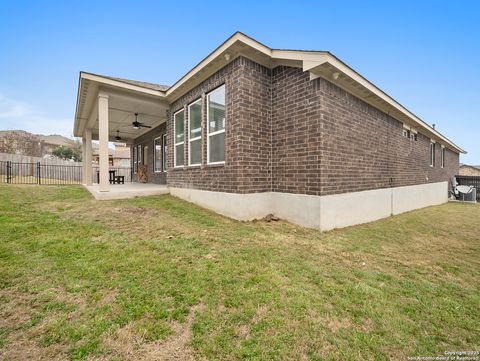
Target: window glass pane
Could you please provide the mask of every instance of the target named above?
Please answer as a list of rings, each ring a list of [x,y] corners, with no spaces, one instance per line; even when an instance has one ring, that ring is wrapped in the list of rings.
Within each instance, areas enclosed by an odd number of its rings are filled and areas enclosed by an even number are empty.
[[[176,166],[180,166],[184,164],[184,145],[182,144],[180,145],[175,146],[175,164]]]
[[[190,139],[198,137],[202,136],[201,135],[201,100],[198,100],[198,101],[189,106],[189,113]]]
[[[158,172],[162,170],[162,151],[161,138],[158,138],[154,140],[154,163],[155,171]]]
[[[142,164],[141,150],[141,146],[139,145],[138,145],[134,148],[136,148],[136,160],[137,160],[136,164],[136,168],[138,171],[138,166]]]
[[[184,138],[184,111],[182,111],[175,114],[174,118],[175,118],[174,122],[175,126],[175,144],[182,142],[183,142]]]
[[[197,140],[190,142],[190,164],[197,164],[201,163],[201,139],[197,139]]]
[[[162,138],[163,146],[162,161],[163,159],[163,166],[162,170],[165,172],[167,168],[167,161],[166,157],[167,155],[167,151],[166,134],[164,134]]]
[[[135,147],[133,147],[133,163],[134,173],[138,172],[137,171],[137,148]]]
[[[208,96],[208,117],[209,133],[210,133],[225,129],[225,86],[221,86],[212,92]]]
[[[209,137],[209,161],[212,162],[221,162],[225,161],[225,132],[221,132],[223,133],[216,134]]]

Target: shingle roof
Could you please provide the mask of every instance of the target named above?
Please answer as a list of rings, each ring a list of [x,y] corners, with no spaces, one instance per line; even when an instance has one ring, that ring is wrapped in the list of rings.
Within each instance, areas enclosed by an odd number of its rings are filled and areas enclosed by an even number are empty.
[[[146,82],[127,79],[115,77],[101,75],[102,77],[122,82],[133,85],[139,86],[153,90],[166,91],[170,86],[165,85]]]
[[[480,170],[480,165],[474,165],[464,164],[460,164],[460,167],[466,167],[475,168],[479,170]]]

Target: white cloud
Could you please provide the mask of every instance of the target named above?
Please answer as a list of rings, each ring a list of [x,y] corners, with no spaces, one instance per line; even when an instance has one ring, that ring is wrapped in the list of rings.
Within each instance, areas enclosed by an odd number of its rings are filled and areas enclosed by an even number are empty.
[[[51,117],[35,109],[27,103],[17,100],[9,98],[0,93],[0,130],[8,130],[19,129],[28,131],[33,133],[46,134],[60,134],[69,137],[72,135],[73,121],[70,119],[66,119]]]

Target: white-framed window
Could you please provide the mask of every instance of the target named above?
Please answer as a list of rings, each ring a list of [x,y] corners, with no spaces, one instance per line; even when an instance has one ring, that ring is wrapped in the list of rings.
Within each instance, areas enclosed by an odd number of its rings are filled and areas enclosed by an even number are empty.
[[[225,128],[226,124],[225,115],[225,84],[207,94],[207,164],[220,164],[225,162]]]
[[[136,174],[137,172],[137,159],[138,157],[137,152],[137,148],[135,145],[133,148],[133,173]]]
[[[189,165],[200,165],[202,160],[202,126],[201,117],[202,99],[199,99],[189,105],[188,106],[188,151]]]
[[[143,146],[142,153],[142,165],[148,166],[148,144],[147,146]]]
[[[444,168],[445,166],[445,148],[442,144],[441,149],[441,168]]]
[[[143,146],[139,145],[137,147],[137,161],[138,165],[142,165],[143,163],[143,156],[142,147]]]
[[[162,137],[158,137],[153,140],[154,145],[153,155],[154,157],[154,172],[157,173],[162,172],[162,168],[163,152],[162,141]]]
[[[430,162],[430,166],[433,167],[435,166],[435,144],[434,142],[430,142],[429,153]]]
[[[184,165],[184,110],[182,109],[174,114],[174,167],[180,167]]]
[[[138,170],[138,166],[142,164],[142,146],[140,145],[138,145],[133,147],[133,168],[134,174],[137,174]]]
[[[163,172],[166,172],[167,170],[167,136],[168,135],[164,134],[162,136],[162,168]]]

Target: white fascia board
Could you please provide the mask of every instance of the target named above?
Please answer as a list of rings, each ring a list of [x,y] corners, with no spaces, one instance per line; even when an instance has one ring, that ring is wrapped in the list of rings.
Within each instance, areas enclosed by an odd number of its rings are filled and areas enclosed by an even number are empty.
[[[166,91],[166,95],[168,96],[174,92],[182,85],[197,74],[203,68],[219,56],[226,51],[237,42],[241,42],[248,46],[261,52],[271,57],[271,49],[264,45],[256,41],[241,33],[237,32],[228,39],[205,58],[186,74],[174,84]]]
[[[334,56],[328,53],[318,55],[322,58],[317,66],[328,63],[337,69],[342,73],[356,82],[381,99],[405,115],[421,128],[423,128],[448,144],[454,149],[461,153],[465,153],[467,152],[450,141],[440,133],[426,124],[426,123],[419,118],[376,86],[364,78],[355,71],[342,62]],[[312,66],[314,62],[307,62],[305,67],[314,72],[315,68]]]
[[[80,72],[79,80],[79,84],[77,94],[77,98],[75,115],[74,124],[74,135],[82,136],[82,134],[86,126],[91,123],[91,115],[95,107],[93,106],[88,119],[83,119],[78,118],[79,112],[80,100],[80,96],[82,89],[84,80],[90,80],[96,82],[100,84],[118,88],[125,90],[136,92],[141,94],[158,97],[162,99],[166,98],[165,92],[163,91],[151,89],[127,83],[117,80],[106,78],[99,75],[94,74],[86,72]],[[81,128],[81,120],[85,122]]]

